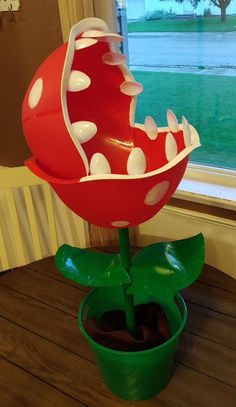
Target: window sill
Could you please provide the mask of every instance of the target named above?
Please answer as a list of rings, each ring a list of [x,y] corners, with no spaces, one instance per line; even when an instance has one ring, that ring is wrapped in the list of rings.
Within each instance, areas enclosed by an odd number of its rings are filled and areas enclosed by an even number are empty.
[[[236,172],[231,170],[222,169],[205,166],[194,164],[190,164],[186,171],[185,175],[173,197],[179,199],[222,208],[230,210],[236,210]]]

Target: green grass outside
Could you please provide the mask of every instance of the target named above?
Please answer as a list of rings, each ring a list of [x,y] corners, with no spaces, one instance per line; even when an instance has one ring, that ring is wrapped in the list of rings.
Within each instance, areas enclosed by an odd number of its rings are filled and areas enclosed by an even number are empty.
[[[219,16],[215,17],[206,17],[178,20],[180,19],[170,19],[153,21],[133,22],[128,23],[128,33],[139,32],[215,32],[219,31],[221,32],[236,31],[236,16],[228,16],[226,22],[222,23]]]
[[[139,95],[136,114],[136,122],[143,123],[147,115],[151,115],[155,119],[159,126],[167,126],[166,111],[169,108],[174,111],[180,122],[182,115],[185,115],[189,122],[196,127],[201,138],[202,147],[194,151],[191,155],[191,161],[216,166],[221,166],[232,169],[236,169],[236,116],[235,112],[236,100],[236,77],[174,73],[132,71],[137,81],[142,83],[144,87],[143,93]]]

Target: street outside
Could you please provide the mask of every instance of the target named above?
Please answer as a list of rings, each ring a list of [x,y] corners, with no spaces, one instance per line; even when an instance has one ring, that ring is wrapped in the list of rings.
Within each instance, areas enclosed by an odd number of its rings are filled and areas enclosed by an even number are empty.
[[[236,32],[211,32],[164,32],[160,33],[156,32],[154,33],[129,33],[128,37],[129,55],[129,64],[131,69],[155,71],[189,72],[193,73],[217,75],[232,76],[236,76]]]

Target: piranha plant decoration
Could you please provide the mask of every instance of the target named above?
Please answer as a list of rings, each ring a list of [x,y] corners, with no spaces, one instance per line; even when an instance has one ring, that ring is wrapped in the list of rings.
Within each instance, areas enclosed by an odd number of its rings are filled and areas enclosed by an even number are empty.
[[[64,245],[58,249],[55,260],[59,271],[68,278],[82,285],[96,287],[85,299],[80,307],[79,316],[80,329],[93,348],[106,381],[112,392],[125,399],[138,400],[150,398],[162,390],[168,382],[179,337],[185,325],[187,313],[184,301],[178,291],[192,284],[200,274],[204,260],[204,242],[202,234],[183,240],[153,244],[142,249],[131,260],[128,227],[137,225],[153,217],[172,196],[183,176],[191,152],[200,145],[198,133],[184,117],[179,125],[173,111],[167,110],[168,127],[159,128],[150,116],[146,118],[144,126],[134,122],[137,95],[144,89],[135,79],[125,64],[125,56],[117,51],[117,43],[123,40],[120,35],[109,32],[107,25],[100,19],[92,18],[81,21],[72,27],[68,44],[62,45],[45,60],[34,76],[23,102],[22,119],[25,136],[34,156],[26,161],[28,168],[48,182],[67,206],[84,219],[98,226],[115,228],[119,230],[120,254],[93,253],[87,250]]]

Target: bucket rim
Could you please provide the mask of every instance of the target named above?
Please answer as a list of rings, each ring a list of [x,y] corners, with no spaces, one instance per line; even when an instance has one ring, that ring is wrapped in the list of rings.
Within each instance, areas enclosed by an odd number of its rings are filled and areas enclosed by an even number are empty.
[[[136,351],[121,351],[110,348],[102,345],[97,342],[90,336],[88,334],[84,328],[83,323],[83,317],[82,319],[84,307],[88,298],[96,291],[100,288],[96,288],[87,294],[81,303],[79,308],[78,315],[78,322],[80,330],[84,336],[91,345],[92,347],[96,347],[101,350],[113,353],[113,354],[120,355],[133,356],[149,354],[155,350],[159,350],[163,349],[168,346],[178,338],[183,330],[186,324],[187,320],[187,313],[188,313],[185,301],[181,294],[178,292],[175,293],[175,297],[177,301],[181,307],[182,313],[181,318],[182,316],[182,321],[178,329],[173,336],[163,343],[152,348],[146,350]]]

